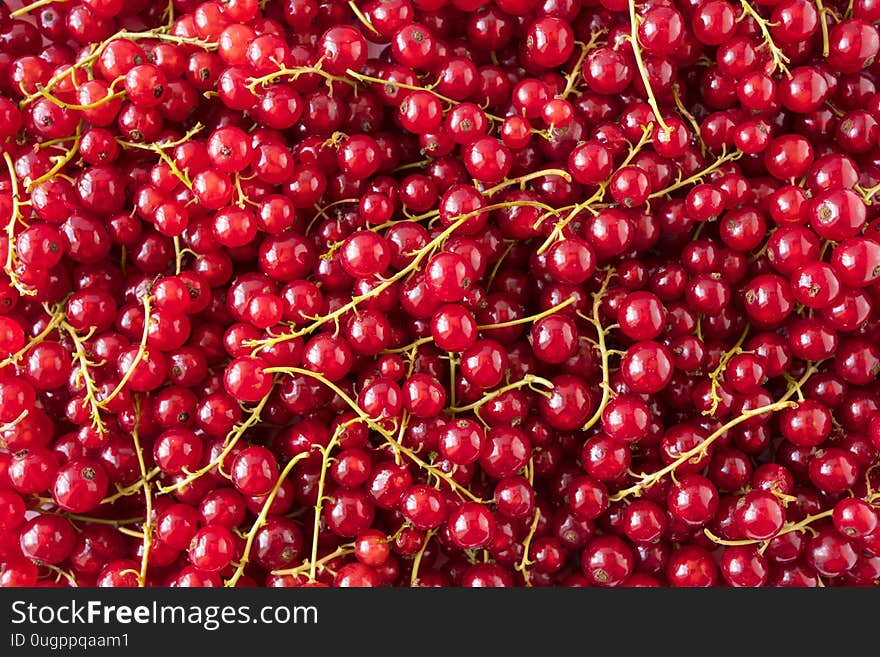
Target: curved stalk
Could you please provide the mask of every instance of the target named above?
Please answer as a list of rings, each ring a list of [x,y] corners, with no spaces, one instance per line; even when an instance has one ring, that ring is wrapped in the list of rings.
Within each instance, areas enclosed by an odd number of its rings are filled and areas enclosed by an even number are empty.
[[[797,403],[789,400],[796,392],[817,370],[816,365],[811,365],[798,382],[794,385],[778,400],[770,404],[743,412],[740,416],[730,420],[695,447],[682,454],[674,461],[658,471],[642,475],[639,481],[634,485],[616,492],[608,498],[615,502],[633,495],[640,496],[643,490],[654,485],[667,475],[672,473],[681,465],[698,456],[702,456],[710,446],[730,429],[754,417],[788,408],[797,408]]]

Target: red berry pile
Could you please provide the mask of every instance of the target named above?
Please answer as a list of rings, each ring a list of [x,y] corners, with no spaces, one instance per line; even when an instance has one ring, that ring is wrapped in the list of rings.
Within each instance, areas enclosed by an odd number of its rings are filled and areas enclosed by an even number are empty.
[[[41,0],[0,10],[0,550],[0,586],[864,586],[880,582],[880,212],[879,2],[873,0],[453,0]]]

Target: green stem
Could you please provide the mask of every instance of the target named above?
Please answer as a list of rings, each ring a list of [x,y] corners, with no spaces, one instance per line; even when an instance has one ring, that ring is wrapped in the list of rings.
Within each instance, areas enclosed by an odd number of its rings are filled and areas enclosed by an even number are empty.
[[[641,49],[638,40],[638,28],[639,24],[635,0],[629,0],[628,3],[630,22],[630,34],[629,39],[638,70],[642,80],[650,106],[660,127],[665,133],[669,133],[669,128],[663,117],[659,106],[651,86],[647,70],[642,56]]]

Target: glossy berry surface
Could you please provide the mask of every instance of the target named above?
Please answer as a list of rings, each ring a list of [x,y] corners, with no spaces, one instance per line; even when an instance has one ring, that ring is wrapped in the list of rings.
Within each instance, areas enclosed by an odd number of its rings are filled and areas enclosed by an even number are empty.
[[[0,586],[661,586],[665,587],[864,586],[880,582],[880,428],[880,9],[875,0],[776,1],[372,0],[349,2],[226,0],[13,2],[0,14]]]

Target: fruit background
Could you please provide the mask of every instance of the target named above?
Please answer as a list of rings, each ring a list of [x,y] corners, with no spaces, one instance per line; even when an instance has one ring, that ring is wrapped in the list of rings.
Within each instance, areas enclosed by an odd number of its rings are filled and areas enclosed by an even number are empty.
[[[874,586],[880,577],[879,502],[880,374],[880,126],[878,0],[39,0],[0,7],[0,586],[677,586]]]

